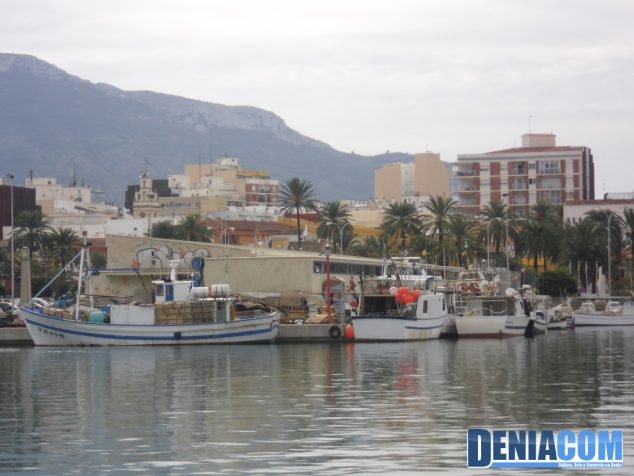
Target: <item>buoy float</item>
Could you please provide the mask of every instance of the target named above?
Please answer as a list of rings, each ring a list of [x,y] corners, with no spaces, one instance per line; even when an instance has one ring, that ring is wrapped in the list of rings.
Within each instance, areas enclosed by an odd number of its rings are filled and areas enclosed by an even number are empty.
[[[344,339],[349,340],[353,340],[355,339],[354,328],[352,324],[349,324],[345,326],[344,331]]]

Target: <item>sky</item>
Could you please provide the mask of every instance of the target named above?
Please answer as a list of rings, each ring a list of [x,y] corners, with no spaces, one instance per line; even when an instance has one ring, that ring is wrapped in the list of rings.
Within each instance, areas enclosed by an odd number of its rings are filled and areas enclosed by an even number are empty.
[[[455,161],[458,154],[480,153],[521,145],[521,135],[529,131],[556,133],[558,145],[584,145],[593,149],[597,192],[633,192],[634,109],[634,0],[382,0],[226,0],[99,0],[0,0],[0,52],[31,54],[85,80],[107,83],[125,90],[149,90],[230,105],[251,105],[277,113],[291,128],[346,152],[370,155],[386,152],[437,152],[444,161]]]

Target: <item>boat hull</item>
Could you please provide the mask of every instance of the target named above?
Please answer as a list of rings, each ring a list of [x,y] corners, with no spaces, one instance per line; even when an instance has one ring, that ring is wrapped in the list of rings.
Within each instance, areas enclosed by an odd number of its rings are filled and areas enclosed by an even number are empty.
[[[455,323],[459,337],[507,337],[523,335],[529,320],[518,317],[514,318],[510,318],[506,316],[455,316]]]
[[[35,309],[22,308],[24,320],[35,345],[54,346],[122,346],[157,345],[227,344],[258,343],[268,343],[274,340],[278,332],[279,315],[275,312],[260,316],[229,321],[198,324],[174,325],[131,325],[96,323],[68,320],[44,314]]]
[[[446,316],[440,316],[420,319],[412,317],[361,315],[352,318],[355,336],[355,340],[361,342],[365,341],[369,342],[388,341],[416,341],[434,339],[439,337]]]
[[[573,326],[577,327],[584,326],[634,326],[634,314],[617,314],[613,315],[599,314],[573,314]]]

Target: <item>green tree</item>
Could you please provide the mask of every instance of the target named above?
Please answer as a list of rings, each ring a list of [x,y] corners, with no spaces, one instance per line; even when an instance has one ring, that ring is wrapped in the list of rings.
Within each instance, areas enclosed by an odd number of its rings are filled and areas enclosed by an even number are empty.
[[[194,215],[189,215],[182,218],[176,226],[177,232],[177,236],[182,239],[188,241],[210,241],[210,234],[206,224],[201,217]]]
[[[500,244],[506,240],[506,220],[510,219],[508,205],[498,200],[494,200],[482,208],[481,215],[485,221],[489,223],[489,239],[494,243],[496,256],[500,254]],[[486,229],[483,230],[486,234]]]
[[[407,235],[416,235],[420,230],[420,223],[417,210],[413,204],[404,201],[391,204],[384,213],[383,220],[381,226],[383,233],[396,236],[400,239],[401,245],[401,252],[405,251]]]
[[[296,217],[297,231],[298,249],[302,249],[301,240],[300,213],[302,209],[309,211],[317,210],[314,198],[314,188],[311,182],[306,179],[301,179],[297,177],[293,177],[285,182],[281,187],[279,200],[280,204],[279,210],[287,217],[295,213]]]
[[[353,244],[350,248],[350,253],[357,256],[360,256],[384,259],[392,255],[396,251],[396,247],[390,235],[383,233],[378,236],[372,236],[366,237],[362,240],[355,240]]]
[[[468,243],[470,239],[471,222],[466,219],[464,215],[460,214],[455,214],[450,216],[449,223],[447,228],[448,238],[451,244],[453,251],[456,255],[458,266],[463,267],[467,267],[468,263],[467,250]]]
[[[160,221],[152,224],[151,233],[152,238],[170,239],[178,239],[180,230],[173,224],[169,221]]]
[[[630,275],[634,270],[634,209],[628,207],[624,207],[623,211],[623,215],[621,219],[622,225],[625,232],[626,237],[629,244],[630,266]]]
[[[445,250],[444,238],[450,223],[450,218],[455,211],[457,203],[452,199],[439,196],[431,198],[423,204],[424,208],[430,213],[423,216],[422,221],[423,227],[431,232],[432,239],[436,235],[438,236],[439,248],[442,252]],[[442,254],[444,258],[445,253]],[[443,260],[443,265],[445,264]]]
[[[44,215],[38,210],[23,211],[16,216],[14,221],[15,231],[15,240],[16,250],[26,245],[32,254],[43,249],[44,239],[50,228]]]
[[[540,274],[537,279],[537,288],[540,294],[545,294],[554,297],[563,297],[577,293],[577,286],[576,281],[566,269],[556,269],[551,271],[545,271]]]
[[[586,216],[585,218],[575,223],[567,223],[564,225],[563,238],[563,247],[567,253],[562,257],[577,269],[584,287],[588,290],[593,282],[586,282],[586,276],[596,276],[596,268],[595,263],[599,261],[602,256],[602,244],[599,238],[601,230],[598,224]]]
[[[343,252],[344,244],[349,242],[354,234],[352,229],[352,225],[350,221],[350,212],[347,206],[338,201],[330,201],[322,204],[317,208],[318,216],[317,236],[321,239],[328,239],[337,245],[339,250]],[[340,243],[343,234],[344,243]]]
[[[81,248],[82,244],[82,240],[72,228],[64,227],[60,227],[50,230],[43,238],[44,248],[44,253],[47,262],[51,263],[55,268],[64,268],[68,262],[68,260],[76,255]]]

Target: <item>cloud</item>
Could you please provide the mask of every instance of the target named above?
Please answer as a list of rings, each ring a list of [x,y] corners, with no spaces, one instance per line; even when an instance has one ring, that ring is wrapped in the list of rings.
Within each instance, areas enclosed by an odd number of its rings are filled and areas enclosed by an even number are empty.
[[[291,127],[343,150],[370,153],[397,150],[416,152],[429,147],[451,161],[459,153],[476,153],[514,145],[528,126],[528,115],[534,116],[533,129],[557,132],[561,144],[589,145],[595,152],[597,172],[614,191],[630,187],[621,174],[625,152],[634,147],[631,139],[634,67],[634,5],[630,0],[580,1],[458,0],[441,2],[429,0],[359,1],[342,0],[262,2],[258,0],[210,1],[73,1],[69,0],[17,2],[0,0],[0,43],[5,51],[33,54],[83,78],[127,89],[148,89],[228,104],[248,104],[268,109],[283,117]]]

